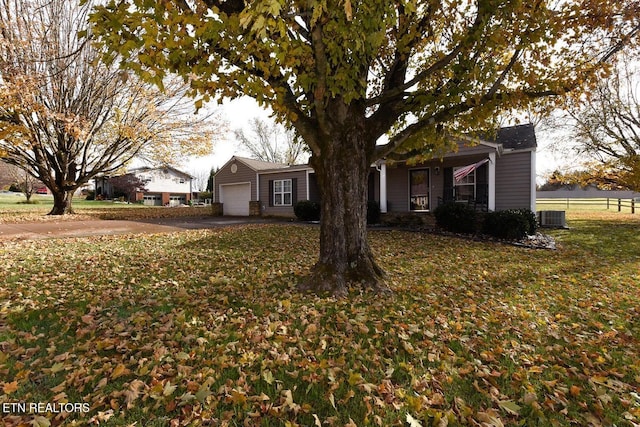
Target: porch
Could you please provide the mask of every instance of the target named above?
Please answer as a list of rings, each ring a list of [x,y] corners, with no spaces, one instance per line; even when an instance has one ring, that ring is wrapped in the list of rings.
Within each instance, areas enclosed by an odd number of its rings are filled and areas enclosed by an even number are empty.
[[[398,164],[390,165],[383,161],[377,164],[370,183],[370,198],[379,201],[381,213],[396,212],[409,212],[413,213],[430,212],[439,205],[451,202],[464,203],[479,211],[495,210],[496,196],[496,151],[477,153],[471,156],[455,156],[442,160],[438,159],[416,165]]]

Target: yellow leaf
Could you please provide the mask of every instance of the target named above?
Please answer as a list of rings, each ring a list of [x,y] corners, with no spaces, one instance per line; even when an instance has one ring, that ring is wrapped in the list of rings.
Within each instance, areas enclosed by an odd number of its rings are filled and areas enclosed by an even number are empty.
[[[51,425],[50,421],[46,418],[40,415],[36,415],[32,421],[31,422],[32,426],[37,427],[48,427]]]
[[[54,374],[63,370],[64,368],[64,364],[61,362],[57,363],[55,363],[51,368],[51,373],[55,373]]]
[[[266,383],[267,382],[269,385],[273,384],[274,380],[274,377],[271,371],[270,370],[266,370],[262,372],[262,377]]]
[[[130,372],[126,367],[124,364],[119,364],[114,369],[111,375],[112,380],[127,374]]]
[[[170,381],[167,381],[164,386],[163,391],[163,396],[170,396],[174,392],[177,387],[176,385],[171,385]]]
[[[17,381],[15,381],[8,383],[4,383],[3,388],[3,392],[7,395],[8,395],[14,392],[18,389],[18,385]]]
[[[363,382],[363,377],[358,373],[352,373],[349,375],[348,382],[349,384],[353,386]]]
[[[333,407],[333,408],[337,410],[336,404],[335,403],[335,399],[333,393],[330,393],[329,396],[329,400]]]
[[[351,21],[353,18],[353,14],[351,0],[345,0],[345,13],[348,21]]]

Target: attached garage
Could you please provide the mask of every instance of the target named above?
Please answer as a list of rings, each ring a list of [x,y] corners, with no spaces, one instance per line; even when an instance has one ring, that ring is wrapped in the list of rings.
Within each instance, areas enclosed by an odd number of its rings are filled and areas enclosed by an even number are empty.
[[[170,206],[178,206],[187,204],[186,195],[179,195],[173,194],[171,195],[170,196]]]
[[[249,203],[251,199],[251,183],[242,183],[240,184],[230,184],[220,185],[220,199],[223,205],[223,214],[231,216],[249,216]]]
[[[161,195],[149,194],[145,194],[143,198],[143,203],[144,205],[153,206],[161,206],[162,204],[162,197]]]

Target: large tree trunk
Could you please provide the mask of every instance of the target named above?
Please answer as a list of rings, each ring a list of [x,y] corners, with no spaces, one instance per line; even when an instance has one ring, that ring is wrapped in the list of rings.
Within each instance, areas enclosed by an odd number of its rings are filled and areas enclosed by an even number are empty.
[[[376,263],[368,243],[367,234],[367,214],[368,176],[370,172],[370,150],[366,148],[362,132],[353,129],[345,136],[326,145],[321,157],[311,157],[311,163],[315,172],[321,196],[320,252],[319,259],[304,282],[298,287],[302,290],[308,290],[318,293],[328,293],[339,296],[346,295],[350,286],[356,286],[376,292],[390,292],[385,280],[385,273]]]
[[[54,199],[54,205],[52,209],[48,215],[58,215],[73,214],[72,203],[73,191],[56,191],[52,190],[53,195]]]

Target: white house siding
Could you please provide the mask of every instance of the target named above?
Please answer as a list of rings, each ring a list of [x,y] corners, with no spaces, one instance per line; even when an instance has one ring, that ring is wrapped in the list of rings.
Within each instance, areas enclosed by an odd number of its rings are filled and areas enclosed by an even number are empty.
[[[514,153],[505,153],[496,159],[496,210],[527,208],[532,209],[531,203],[532,197],[532,188],[535,188],[532,182],[531,163],[532,156],[530,151],[521,151]]]
[[[159,168],[136,172],[136,175],[140,178],[148,181],[145,185],[148,193],[160,193],[183,194],[189,194],[191,191],[190,179],[184,175],[178,173],[170,169]]]

